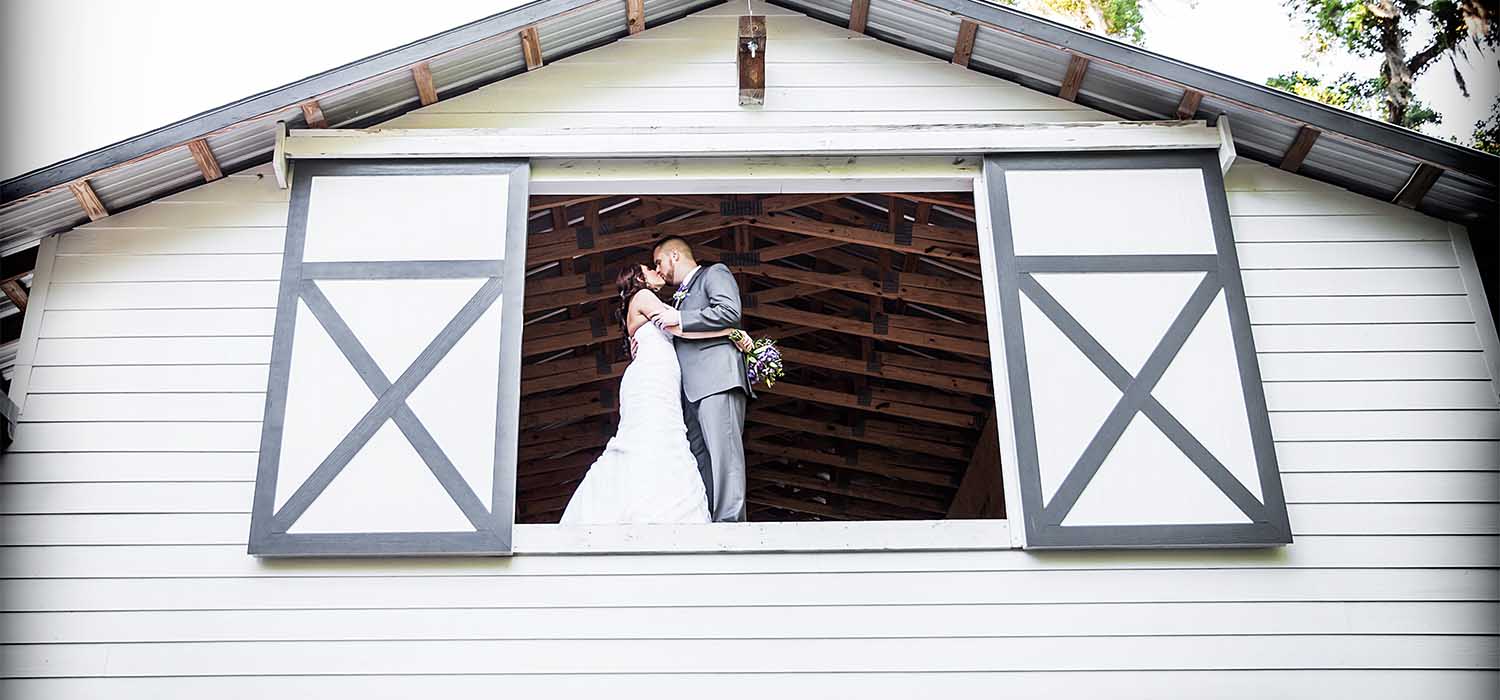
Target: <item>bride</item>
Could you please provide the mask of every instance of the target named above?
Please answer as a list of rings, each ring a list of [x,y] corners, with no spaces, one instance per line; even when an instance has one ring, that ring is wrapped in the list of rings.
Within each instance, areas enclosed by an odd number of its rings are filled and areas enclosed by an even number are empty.
[[[568,502],[560,522],[566,524],[643,523],[710,523],[704,484],[687,439],[681,403],[682,394],[680,368],[670,335],[692,339],[729,335],[733,331],[685,332],[676,326],[665,330],[650,322],[654,315],[667,307],[654,293],[665,285],[664,277],[644,264],[624,267],[616,278],[621,300],[620,317],[628,338],[635,342],[635,355],[622,377],[619,393],[619,427]],[[746,351],[751,342],[747,334],[738,344]]]

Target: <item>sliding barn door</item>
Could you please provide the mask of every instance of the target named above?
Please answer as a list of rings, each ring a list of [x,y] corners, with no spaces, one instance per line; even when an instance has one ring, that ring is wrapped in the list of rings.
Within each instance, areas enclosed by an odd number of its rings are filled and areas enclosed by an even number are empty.
[[[301,161],[295,167],[252,518],[249,552],[260,555],[501,554],[510,552],[513,517],[528,175],[526,162],[482,160],[402,161]]]
[[[984,167],[999,292],[1003,366],[1013,443],[1025,540],[1027,548],[1271,545],[1291,540],[1218,161],[1212,150],[1174,153],[989,156]]]

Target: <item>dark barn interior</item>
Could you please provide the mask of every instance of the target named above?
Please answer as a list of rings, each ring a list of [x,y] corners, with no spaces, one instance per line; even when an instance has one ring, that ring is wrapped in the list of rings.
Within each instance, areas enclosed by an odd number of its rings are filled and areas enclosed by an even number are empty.
[[[617,319],[613,274],[623,263],[648,261],[653,242],[671,234],[690,240],[700,263],[724,262],[734,270],[742,291],[743,326],[755,336],[775,338],[786,360],[786,377],[749,404],[745,436],[751,521],[939,519],[951,517],[1003,517],[986,324],[971,193],[838,194],[779,195],[643,195],[532,196],[530,210],[517,521],[557,522],[573,491],[615,429],[617,385],[630,357]]]

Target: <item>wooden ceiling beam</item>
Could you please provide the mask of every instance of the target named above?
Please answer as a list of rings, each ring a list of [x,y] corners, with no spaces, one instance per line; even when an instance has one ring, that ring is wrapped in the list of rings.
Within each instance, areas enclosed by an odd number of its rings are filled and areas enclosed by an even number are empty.
[[[919,193],[901,192],[899,193],[890,193],[891,196],[919,203],[925,203],[967,211],[975,211],[975,206],[971,196],[955,194],[947,195],[940,193]]]
[[[1320,130],[1304,125],[1299,130],[1293,143],[1284,155],[1279,165],[1282,170],[1295,173],[1299,170],[1310,150],[1321,134]]]
[[[752,504],[757,504],[779,509],[804,513],[839,520],[850,520],[854,518],[845,512],[835,507],[808,501],[767,493],[759,493],[748,496],[747,501]]]
[[[108,217],[110,213],[95,192],[88,180],[80,180],[68,184],[75,199],[92,222]]]
[[[1070,59],[1068,67],[1061,85],[1058,97],[1071,102],[1076,100],[1090,63],[1089,58],[1078,54],[1073,54]]]
[[[991,389],[988,381],[950,376],[927,371],[900,367],[883,363],[878,359],[890,354],[873,353],[869,361],[857,360],[782,346],[781,351],[784,359],[789,365],[818,367],[824,369],[857,374],[979,396],[991,396]]]
[[[796,431],[912,451],[944,459],[968,460],[968,452],[959,446],[919,439],[906,435],[858,426],[854,427],[837,423],[793,416],[767,411],[750,411],[747,416],[747,421],[759,424],[776,426]]]
[[[773,213],[786,211],[842,198],[848,195],[844,193],[814,193],[810,194],[794,194],[770,196],[760,200],[760,209],[762,213]]]
[[[899,464],[872,450],[864,449],[849,450],[847,454],[832,454],[805,447],[781,445],[746,435],[745,449],[761,454],[808,463],[835,467],[883,477],[947,488],[957,487],[958,480],[952,475]]]
[[[212,182],[222,178],[223,174],[218,162],[205,139],[200,138],[189,142],[188,148],[206,182]]]
[[[978,357],[986,358],[990,355],[987,342],[953,337],[899,327],[886,321],[881,322],[882,315],[874,321],[866,321],[838,316],[814,313],[777,305],[758,305],[743,310],[743,315],[803,326],[813,327],[856,336],[901,343],[922,347]]]
[[[528,207],[531,212],[537,212],[560,206],[566,207],[578,204],[612,198],[619,195],[533,195],[529,198]]]
[[[943,515],[947,510],[942,500],[885,491],[881,489],[863,486],[842,485],[830,480],[824,480],[813,474],[805,474],[790,470],[761,467],[750,471],[750,479],[831,494],[846,496]]]
[[[927,228],[911,231],[910,241],[905,240],[905,232],[891,233],[853,226],[821,222],[787,214],[771,214],[753,218],[747,222],[753,225],[783,231],[900,252],[962,262],[978,263],[977,240],[961,243],[938,240],[928,236]]]
[[[971,429],[975,427],[974,417],[969,414],[886,400],[877,400],[870,395],[857,395],[816,387],[801,385],[784,380],[772,386],[763,388],[759,391],[844,409],[859,410],[885,415],[896,416],[961,428]]]
[[[844,291],[865,296],[889,299],[896,299],[943,308],[984,314],[984,302],[982,298],[936,290],[902,283],[903,273],[890,272],[877,280],[854,274],[837,274],[813,272],[775,265],[739,264],[731,265],[731,269],[761,276],[780,281]]]
[[[549,235],[541,245],[535,245],[528,241],[527,264],[533,266],[548,262],[560,261],[597,253],[650,245],[660,238],[671,236],[686,236],[729,228],[747,221],[744,217],[731,217],[711,215],[705,215],[663,224],[602,235],[598,232],[583,230],[588,227],[574,227]],[[571,235],[577,240],[566,240]]]

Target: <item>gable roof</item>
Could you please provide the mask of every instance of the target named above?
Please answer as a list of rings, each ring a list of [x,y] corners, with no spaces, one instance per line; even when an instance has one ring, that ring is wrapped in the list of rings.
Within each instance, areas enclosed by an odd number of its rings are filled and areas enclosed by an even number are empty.
[[[970,68],[1050,94],[1059,93],[1074,55],[1090,59],[1074,101],[1126,119],[1215,118],[1229,114],[1239,154],[1278,166],[1299,139],[1318,133],[1295,172],[1381,199],[1392,201],[1408,186],[1436,176],[1414,206],[1430,215],[1467,224],[1494,220],[1500,158],[1158,55],[1148,51],[979,0],[867,0],[866,35],[943,59],[950,58],[963,20],[978,24]],[[44,235],[72,228],[90,220],[68,185],[86,180],[108,211],[117,212],[202,183],[203,177],[188,145],[201,139],[226,174],[268,161],[274,149],[276,123],[306,124],[302,103],[315,99],[329,127],[358,128],[382,122],[422,105],[410,69],[425,61],[440,98],[450,97],[526,71],[517,31],[535,25],[548,63],[628,36],[625,0],[537,0],[523,6],[244,99],[0,183],[0,255],[28,248]],[[849,26],[850,0],[770,0],[774,4],[843,26]],[[644,0],[648,28],[724,2],[720,0]],[[1179,117],[1178,111],[1188,90],[1203,95],[1194,110]]]

